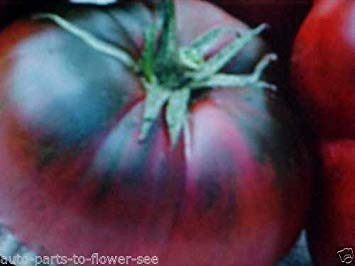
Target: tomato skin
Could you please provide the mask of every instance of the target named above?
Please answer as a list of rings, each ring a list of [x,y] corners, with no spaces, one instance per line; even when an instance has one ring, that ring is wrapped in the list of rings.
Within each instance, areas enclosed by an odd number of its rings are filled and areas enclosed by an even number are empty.
[[[317,144],[319,148],[321,168],[319,186],[311,218],[311,222],[308,228],[310,249],[317,265],[336,265],[338,259],[337,252],[345,248],[355,248],[355,215],[354,211],[355,201],[354,195],[355,183],[355,170],[354,166],[355,154],[355,145],[354,141],[355,133],[355,93],[354,89],[355,79],[354,75],[355,43],[354,39],[355,21],[355,2],[343,0],[338,1],[326,0],[319,0],[314,3],[313,8],[303,24],[294,44],[292,60],[292,74],[297,96],[310,125],[317,136]]]
[[[346,140],[322,141],[320,144],[323,161],[322,166],[323,174],[321,184],[321,188],[316,198],[316,203],[313,212],[312,222],[309,228],[309,240],[311,252],[317,265],[336,265],[338,259],[337,252],[345,248],[355,248],[355,198],[354,194],[355,186],[355,167],[354,163],[355,155],[355,141],[350,139]]]
[[[309,116],[308,119],[314,130],[321,138],[355,138],[355,93],[354,89],[355,79],[354,70],[355,72],[355,39],[353,38],[355,31],[355,1],[339,0],[341,1],[323,0],[317,2],[301,28],[294,45],[292,61],[292,72],[297,95],[300,103]]]
[[[266,91],[243,88],[232,90],[216,90],[196,99],[191,106],[189,119],[190,137],[182,137],[177,147],[171,151],[164,121],[158,121],[145,143],[137,142],[141,124],[144,94],[138,78],[129,72],[117,61],[93,50],[69,34],[43,21],[20,21],[8,28],[0,37],[0,56],[4,61],[0,68],[0,96],[6,103],[1,113],[0,136],[0,165],[1,201],[0,220],[23,242],[41,254],[79,255],[88,256],[97,251],[100,255],[157,255],[162,265],[186,266],[207,265],[273,265],[288,252],[303,225],[311,187],[311,168],[306,148],[293,119],[282,100]],[[147,8],[129,4],[128,9],[110,8],[111,17],[90,7],[70,10],[68,18],[106,40],[121,45],[137,58],[142,45],[143,25],[148,25],[151,18]],[[234,25],[245,31],[246,26],[210,5],[199,1],[176,1],[180,43],[187,43],[200,34],[217,25]],[[242,62],[242,69],[231,64],[226,70],[248,72],[264,51],[261,41],[256,39],[235,61]],[[128,26],[128,32],[117,26],[117,22],[122,27]],[[5,36],[14,36],[10,41]]]

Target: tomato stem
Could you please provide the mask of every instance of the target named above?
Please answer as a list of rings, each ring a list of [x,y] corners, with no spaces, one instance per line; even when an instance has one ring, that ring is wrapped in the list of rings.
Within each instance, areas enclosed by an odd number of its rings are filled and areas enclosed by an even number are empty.
[[[99,39],[92,34],[86,31],[81,29],[58,15],[50,13],[44,13],[33,16],[33,19],[48,19],[54,21],[58,25],[70,33],[77,37],[96,50],[113,57],[117,59],[129,68],[136,69],[136,64],[131,56],[122,50],[110,44]]]
[[[141,68],[145,78],[149,83],[153,83],[154,74],[155,60],[155,56],[156,42],[155,44],[158,29],[155,23],[152,23],[151,25],[146,32],[144,37],[145,43],[142,58],[140,64]]]
[[[276,90],[276,86],[274,84],[270,84],[266,82],[261,80],[261,77],[265,70],[268,65],[273,61],[277,60],[276,54],[267,54],[260,61],[255,68],[254,72],[251,74],[240,75],[226,74],[216,74],[212,76],[208,79],[198,82],[193,83],[190,87],[193,89],[200,89],[206,87],[206,88],[225,87],[235,88],[248,86],[260,88],[266,88]]]
[[[179,47],[177,40],[175,6],[173,0],[162,0],[160,6],[160,12],[161,26],[156,20],[146,29],[144,36],[144,46],[140,60],[136,63],[129,54],[121,49],[99,39],[92,34],[81,29],[57,15],[48,13],[36,15],[34,19],[50,19],[65,30],[71,33],[93,48],[118,60],[127,67],[142,75],[141,80],[146,92],[143,119],[139,140],[144,141],[150,132],[152,127],[159,116],[164,106],[166,106],[166,112],[164,116],[168,125],[170,140],[172,149],[177,143],[181,132],[187,124],[188,107],[190,102],[192,91],[198,89],[213,89],[221,87],[237,88],[246,86],[265,89],[277,89],[274,85],[261,80],[261,76],[270,63],[277,58],[275,54],[268,54],[258,63],[252,74],[228,74],[220,73],[223,67],[257,36],[265,30],[267,26],[263,24],[242,34],[231,28],[215,28],[192,41],[190,45]],[[205,60],[206,54],[226,33],[235,33],[235,39],[209,59]],[[162,33],[159,38],[159,31]]]
[[[161,74],[160,79],[170,79],[174,69],[177,67],[177,54],[178,48],[177,41],[175,11],[175,6],[173,1],[167,0],[163,0],[161,4],[161,9],[163,25],[160,46],[157,52],[157,70]]]
[[[266,27],[266,24],[261,24],[261,25],[243,35],[242,37],[235,40],[230,44],[206,62],[198,72],[193,74],[193,79],[196,81],[200,81],[209,78],[215,74],[219,71],[239,52],[256,36],[260,34]]]

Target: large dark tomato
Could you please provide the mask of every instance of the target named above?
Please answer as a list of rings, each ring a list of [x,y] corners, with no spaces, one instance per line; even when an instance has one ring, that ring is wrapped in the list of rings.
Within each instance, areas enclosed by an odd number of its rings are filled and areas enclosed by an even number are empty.
[[[301,29],[295,42],[292,61],[292,68],[295,85],[301,104],[304,108],[314,129],[319,136],[327,138],[355,138],[355,91],[354,87],[355,81],[355,5],[355,1],[345,0],[319,0],[315,4],[311,12],[305,21]]]
[[[281,59],[287,60],[289,56],[291,46],[298,29],[311,6],[312,0],[210,0],[210,1],[220,5],[228,12],[233,14],[244,21],[251,25],[257,25],[261,23],[268,23],[271,28],[268,32],[267,37],[273,48],[280,55]]]
[[[316,265],[327,266],[338,265],[342,259],[345,260],[347,256],[351,255],[351,251],[346,249],[355,249],[355,163],[355,140],[339,140],[337,141],[325,141],[321,143],[323,163],[322,167],[323,171],[323,184],[317,196],[317,200],[313,212],[312,222],[309,231],[309,238],[310,246]],[[350,257],[346,262],[351,262]]]
[[[158,119],[144,142],[138,141],[145,95],[140,78],[122,65],[119,61],[95,50],[71,34],[47,21],[21,20],[7,28],[0,36],[0,94],[2,106],[0,129],[0,221],[21,241],[41,255],[78,255],[89,256],[97,251],[100,255],[157,255],[161,265],[187,266],[206,265],[273,265],[286,254],[295,241],[304,222],[310,191],[310,165],[301,134],[297,128],[297,123],[277,93],[250,87],[197,91],[189,107],[187,126],[175,147],[171,146],[165,119]],[[52,11],[100,38],[127,51],[136,59],[141,55],[143,32],[152,20],[151,11],[141,4],[132,2],[122,6],[102,8],[64,8]],[[178,37],[181,44],[187,44],[199,35],[217,26],[232,26],[246,33],[247,26],[210,4],[198,1],[177,0]],[[262,42],[255,38],[224,71],[230,72],[248,72],[264,52]]]

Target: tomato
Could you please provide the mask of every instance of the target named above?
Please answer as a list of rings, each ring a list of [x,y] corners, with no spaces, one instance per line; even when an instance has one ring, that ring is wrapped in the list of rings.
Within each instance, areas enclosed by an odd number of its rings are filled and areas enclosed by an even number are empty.
[[[257,87],[258,83],[225,89],[214,84],[210,90],[204,88],[208,82],[227,81],[232,77],[245,78],[265,53],[263,42],[256,37],[221,71],[225,73],[208,80],[192,93],[183,130],[174,143],[174,122],[169,121],[185,108],[181,102],[174,111],[169,113],[171,100],[155,119],[146,115],[148,109],[153,92],[179,94],[190,82],[189,78],[203,80],[204,74],[211,68],[203,68],[224,50],[229,35],[213,46],[205,58],[189,61],[191,69],[186,73],[175,63],[174,34],[168,31],[162,33],[160,49],[168,56],[152,56],[147,36],[151,36],[152,12],[140,3],[128,3],[122,6],[101,8],[87,7],[68,7],[49,10],[103,40],[111,45],[105,52],[117,55],[121,61],[96,49],[103,43],[91,42],[95,49],[78,37],[49,21],[42,19],[17,21],[0,34],[0,97],[2,105],[0,129],[0,221],[23,243],[42,255],[77,255],[89,257],[93,254],[133,256],[143,255],[158,256],[160,264],[177,266],[216,265],[273,265],[289,251],[304,224],[311,186],[311,171],[310,159],[297,121],[277,92]],[[210,4],[200,1],[176,0],[179,45],[187,45],[198,36],[219,26],[238,31],[243,37],[252,32],[246,25]],[[126,67],[141,56],[143,48],[142,72]],[[172,28],[171,20],[164,19],[163,23],[164,31]],[[142,125],[150,124],[150,129],[142,139]],[[146,62],[156,61],[153,74]],[[156,80],[165,86],[160,90],[154,85]],[[165,7],[165,13],[172,15],[171,6]]]
[[[323,138],[355,138],[355,92],[354,88],[355,80],[355,66],[354,62],[355,58],[355,2],[344,0],[335,1],[331,0],[323,0],[317,2],[301,28],[294,45],[292,64],[292,69],[296,91],[300,103],[306,111],[309,117],[309,121],[316,133]]]
[[[311,252],[317,265],[335,265],[347,256],[350,249],[355,247],[355,214],[354,210],[355,202],[354,194],[355,184],[354,164],[355,158],[355,124],[355,93],[354,89],[355,51],[354,27],[355,23],[355,2],[345,0],[335,1],[329,0],[317,0],[300,30],[295,42],[292,60],[292,72],[297,96],[310,125],[317,136],[316,141],[320,151],[321,172],[318,192],[316,196],[311,218],[311,223],[308,229]]]
[[[355,166],[354,162],[355,156],[355,140],[348,140],[344,140],[324,141],[320,144],[322,153],[323,162],[322,166],[323,174],[323,178],[321,188],[317,196],[317,200],[313,210],[312,223],[309,229],[309,237],[310,247],[316,263],[316,265],[322,265],[326,266],[335,265],[344,258],[347,252],[343,248],[355,248],[355,193],[354,195],[355,187]]]
[[[312,1],[308,0],[252,0],[248,1],[242,0],[211,0],[211,2],[219,4],[227,11],[251,25],[257,25],[261,23],[265,23],[269,24],[271,28],[268,32],[267,37],[273,48],[284,61],[289,60],[288,59],[293,41],[299,27],[310,8]]]

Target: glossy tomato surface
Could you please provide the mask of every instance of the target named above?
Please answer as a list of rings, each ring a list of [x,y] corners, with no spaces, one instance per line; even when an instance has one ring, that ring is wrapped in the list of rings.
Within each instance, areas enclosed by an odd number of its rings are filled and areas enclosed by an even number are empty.
[[[312,213],[313,215],[309,229],[309,237],[310,248],[314,258],[316,265],[328,266],[340,264],[341,260],[350,252],[343,249],[348,248],[355,248],[355,172],[355,140],[338,140],[336,141],[325,141],[320,144],[321,148],[323,161],[322,166],[323,174],[321,184]]]
[[[319,0],[315,4],[311,12],[305,21],[301,29],[295,42],[292,61],[292,65],[293,77],[299,98],[299,102],[303,107],[309,117],[309,121],[318,135],[325,138],[355,138],[355,92],[354,88],[355,80],[355,36],[355,2],[347,0]]]
[[[320,149],[321,171],[320,184],[316,195],[309,228],[309,240],[311,251],[316,265],[336,265],[344,262],[350,250],[355,248],[355,215],[354,211],[355,201],[354,197],[355,181],[355,145],[354,141],[355,133],[355,105],[354,76],[355,66],[354,62],[355,54],[355,3],[351,1],[318,0],[302,26],[295,42],[292,59],[292,72],[295,85],[296,93],[311,126],[318,137],[317,141]]]
[[[308,203],[311,182],[309,159],[296,121],[278,95],[269,91],[250,88],[216,89],[196,96],[191,104],[188,119],[189,130],[182,135],[176,147],[171,149],[165,121],[160,118],[144,142],[138,141],[145,95],[139,78],[115,59],[94,50],[72,35],[47,21],[21,20],[7,28],[0,36],[0,95],[2,104],[0,130],[0,207],[0,220],[20,240],[40,254],[51,255],[59,254],[69,256],[73,254],[88,256],[97,251],[100,255],[157,255],[161,265],[187,266],[206,265],[273,265],[288,252],[302,228]],[[138,58],[142,49],[143,31],[152,21],[152,12],[140,3],[129,3],[122,6],[103,8],[75,8],[63,7],[53,11],[101,38],[128,51],[134,58]],[[181,0],[176,2],[179,40],[181,44],[186,44],[199,35],[217,26],[232,26],[246,32],[247,26],[217,8],[205,2]],[[225,70],[231,72],[248,72],[264,52],[261,39],[254,39]]]

